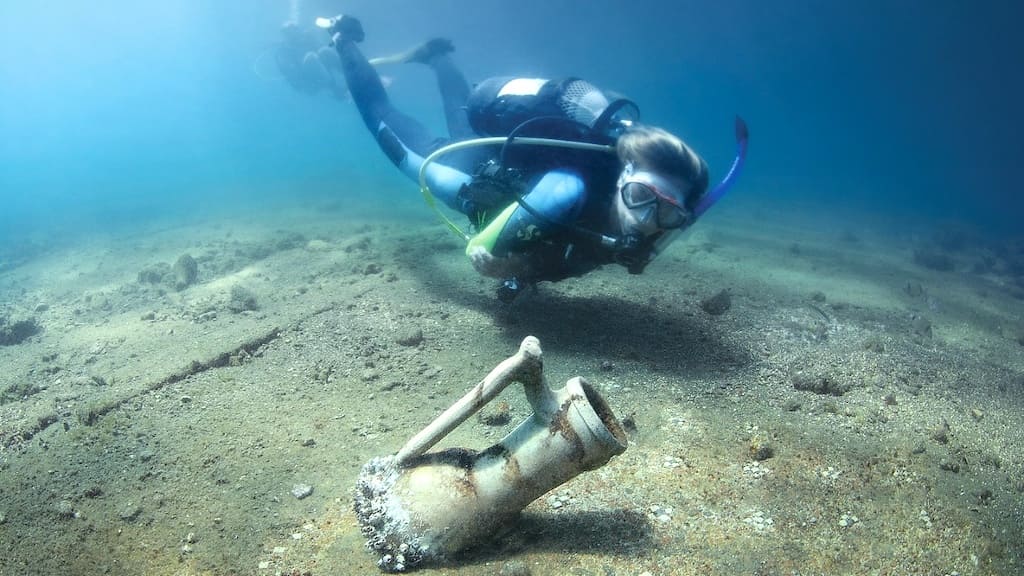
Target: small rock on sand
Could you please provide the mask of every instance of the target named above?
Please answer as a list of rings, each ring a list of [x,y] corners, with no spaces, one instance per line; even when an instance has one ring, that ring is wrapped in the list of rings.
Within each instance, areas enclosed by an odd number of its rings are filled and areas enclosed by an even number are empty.
[[[731,308],[731,295],[727,290],[723,289],[714,295],[701,301],[700,306],[708,315],[717,316],[723,314]]]
[[[416,346],[423,342],[424,338],[423,330],[417,328],[415,329],[411,329],[399,334],[396,340],[397,343],[404,346]]]
[[[174,288],[179,291],[182,290],[195,283],[198,277],[198,265],[194,258],[189,254],[185,253],[178,258],[173,267],[174,279]]]

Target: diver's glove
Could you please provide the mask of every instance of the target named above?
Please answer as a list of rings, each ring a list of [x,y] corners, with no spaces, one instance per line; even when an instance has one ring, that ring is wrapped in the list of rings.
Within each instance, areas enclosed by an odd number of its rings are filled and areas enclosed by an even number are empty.
[[[349,40],[358,43],[363,41],[365,37],[364,31],[360,21],[356,17],[340,14],[333,18],[317,18],[316,23],[318,27],[323,28],[328,32],[336,43],[340,41]]]

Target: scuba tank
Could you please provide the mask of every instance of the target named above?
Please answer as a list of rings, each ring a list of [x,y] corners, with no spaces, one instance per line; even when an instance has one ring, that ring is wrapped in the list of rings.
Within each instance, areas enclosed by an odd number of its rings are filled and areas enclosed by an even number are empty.
[[[468,119],[473,130],[483,136],[528,136],[611,144],[625,128],[638,120],[639,110],[635,103],[625,98],[617,98],[602,91],[588,82],[577,78],[554,80],[534,78],[519,78],[506,76],[487,79],[474,88],[467,101]]]

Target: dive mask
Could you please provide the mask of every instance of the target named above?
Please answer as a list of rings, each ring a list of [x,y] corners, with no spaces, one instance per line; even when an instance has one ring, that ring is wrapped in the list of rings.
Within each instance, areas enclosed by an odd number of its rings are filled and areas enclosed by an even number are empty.
[[[646,171],[633,171],[632,166],[628,165],[619,183],[619,193],[622,206],[627,210],[628,220],[632,220],[649,235],[655,230],[646,230],[654,226],[663,230],[670,230],[682,228],[690,221],[691,215],[684,205],[685,192],[662,176]]]

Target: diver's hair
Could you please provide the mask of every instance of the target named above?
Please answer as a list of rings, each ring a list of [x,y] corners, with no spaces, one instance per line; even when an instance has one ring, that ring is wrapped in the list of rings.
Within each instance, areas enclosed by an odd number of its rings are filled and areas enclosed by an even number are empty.
[[[707,163],[678,137],[663,129],[654,126],[636,125],[626,130],[618,139],[616,146],[617,155],[623,164],[632,163],[638,169],[680,179],[691,184],[686,200],[687,208],[692,209],[707,190],[709,177]]]

